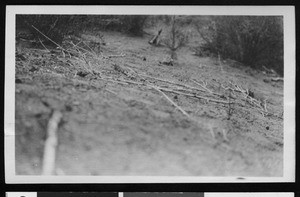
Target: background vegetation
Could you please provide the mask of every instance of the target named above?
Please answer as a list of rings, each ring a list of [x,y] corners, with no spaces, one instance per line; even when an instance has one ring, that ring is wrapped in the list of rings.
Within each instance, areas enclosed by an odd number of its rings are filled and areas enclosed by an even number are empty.
[[[278,74],[283,75],[283,18],[274,16],[215,16],[208,20],[199,20],[194,23],[197,31],[201,37],[205,42],[200,46],[199,50],[207,50],[212,53],[219,54],[224,58],[229,58],[235,60],[252,67],[258,69],[262,68],[262,66],[276,70]]]
[[[143,36],[145,26],[154,26],[160,23],[164,24],[167,30],[163,30],[168,34],[165,38],[165,45],[174,51],[185,44],[188,40],[189,35],[183,29],[188,27],[198,34],[199,45],[195,48],[199,56],[211,55],[220,56],[224,59],[233,59],[253,68],[260,69],[264,66],[269,69],[273,69],[283,77],[283,18],[279,16],[181,16],[156,16],[134,15],[17,15],[16,21],[17,29],[30,29],[34,37],[42,36],[38,32],[32,29],[32,25],[49,37],[59,43],[63,40],[65,35],[77,35],[84,31],[117,31],[129,34],[133,36]]]

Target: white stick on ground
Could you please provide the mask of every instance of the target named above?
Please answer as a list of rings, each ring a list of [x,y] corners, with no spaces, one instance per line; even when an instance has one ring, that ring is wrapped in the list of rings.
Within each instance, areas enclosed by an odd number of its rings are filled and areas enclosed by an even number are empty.
[[[43,165],[42,174],[45,175],[53,175],[55,167],[56,154],[57,140],[57,131],[58,125],[62,117],[62,113],[59,111],[55,110],[53,113],[51,118],[48,123],[47,132],[47,138],[45,142],[44,148]]]
[[[271,81],[276,81],[274,82],[280,81],[284,81],[284,79],[280,77],[276,77],[278,78],[271,78]]]
[[[173,101],[162,91],[158,88],[154,86],[150,86],[159,92],[173,105],[181,112],[186,116],[189,118],[191,118],[189,114],[185,111]]]

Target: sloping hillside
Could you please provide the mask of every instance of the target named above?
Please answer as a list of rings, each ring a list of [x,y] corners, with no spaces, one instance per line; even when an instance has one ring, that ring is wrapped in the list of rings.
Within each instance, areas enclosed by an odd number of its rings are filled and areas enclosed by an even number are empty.
[[[58,127],[58,141],[55,173],[59,175],[176,175],[199,176],[283,176],[283,82],[273,82],[269,76],[241,65],[231,60],[224,60],[212,57],[195,57],[188,46],[184,47],[177,52],[178,60],[175,65],[169,64],[167,48],[149,45],[147,36],[143,38],[131,37],[119,33],[105,32],[103,39],[91,33],[86,33],[79,38],[73,37],[66,40],[63,47],[70,49],[70,54],[57,49],[36,48],[30,44],[18,42],[16,60],[16,165],[17,175],[32,175],[41,174],[47,126],[54,110],[62,113],[62,119]]]

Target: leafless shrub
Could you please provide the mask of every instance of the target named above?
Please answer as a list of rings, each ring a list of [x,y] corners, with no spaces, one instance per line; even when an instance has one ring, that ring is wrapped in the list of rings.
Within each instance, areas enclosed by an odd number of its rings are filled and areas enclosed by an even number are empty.
[[[204,51],[208,51],[215,54],[221,54],[222,57],[236,60],[254,68],[260,68],[264,65],[269,68],[276,70],[279,74],[283,75],[283,18],[276,16],[214,16],[202,23],[197,21],[195,23],[196,29],[204,42],[200,47]]]
[[[168,36],[165,38],[164,43],[170,50],[171,52],[171,58],[175,60],[177,59],[177,57],[176,50],[177,50],[185,45],[187,41],[187,37],[180,28],[179,24],[178,26],[178,21],[176,17],[177,16],[172,16],[170,26],[170,28],[168,32]]]

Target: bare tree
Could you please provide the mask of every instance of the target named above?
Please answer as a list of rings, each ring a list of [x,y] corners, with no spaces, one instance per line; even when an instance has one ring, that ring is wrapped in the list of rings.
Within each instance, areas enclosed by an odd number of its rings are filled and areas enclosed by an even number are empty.
[[[173,60],[177,60],[177,57],[176,50],[184,46],[187,41],[187,37],[184,34],[180,29],[176,16],[172,16],[171,23],[170,32],[169,30],[168,37],[165,39],[164,44],[170,49],[171,53],[171,57]]]

